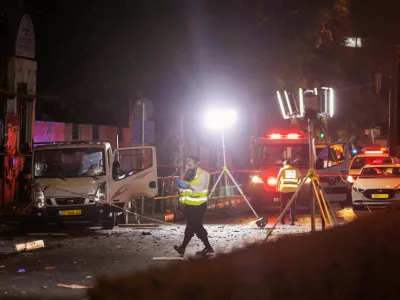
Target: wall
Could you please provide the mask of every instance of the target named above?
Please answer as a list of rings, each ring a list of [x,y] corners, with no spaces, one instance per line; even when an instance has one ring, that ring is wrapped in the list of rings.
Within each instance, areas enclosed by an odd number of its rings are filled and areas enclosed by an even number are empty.
[[[74,126],[70,123],[63,123],[40,121],[35,121],[34,134],[34,143],[47,142],[68,141],[72,141],[72,128]],[[109,126],[99,125],[99,140],[110,142],[113,148],[116,148],[116,139],[118,132],[118,127],[114,126]],[[89,124],[79,124],[79,140],[93,140],[93,125]],[[134,146],[132,139],[132,128],[122,128],[122,140],[119,136],[119,147],[125,147]]]

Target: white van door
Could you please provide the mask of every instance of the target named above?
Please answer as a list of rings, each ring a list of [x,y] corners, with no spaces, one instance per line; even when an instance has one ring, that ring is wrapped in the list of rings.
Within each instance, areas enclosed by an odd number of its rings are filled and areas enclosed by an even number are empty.
[[[112,159],[111,172],[111,182],[108,195],[111,203],[126,203],[137,197],[154,197],[158,194],[156,152],[155,147],[146,146],[144,147],[135,147],[119,148],[114,151]]]
[[[342,202],[346,201],[346,197],[349,189],[349,187],[345,182],[349,168],[349,164],[351,157],[349,146],[347,143],[339,143],[330,144],[320,152],[316,161],[316,170],[319,177],[320,185],[324,190],[330,202]]]

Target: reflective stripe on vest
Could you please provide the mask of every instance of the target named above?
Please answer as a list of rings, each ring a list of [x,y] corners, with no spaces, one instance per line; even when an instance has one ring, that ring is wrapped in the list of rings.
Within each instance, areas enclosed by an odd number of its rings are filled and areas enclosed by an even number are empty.
[[[280,191],[283,192],[294,192],[296,191],[298,187],[298,183],[299,179],[297,173],[297,169],[294,168],[290,166],[285,166],[281,171],[282,174],[280,186]]]
[[[210,175],[207,171],[207,186],[203,191],[199,192],[195,192],[189,189],[184,189],[181,193],[179,199],[181,203],[188,205],[198,206],[208,201],[208,188],[210,180]],[[198,168],[196,172],[195,178],[189,182],[185,182],[190,185],[195,186],[200,184],[200,175],[202,175],[205,171],[199,168]]]

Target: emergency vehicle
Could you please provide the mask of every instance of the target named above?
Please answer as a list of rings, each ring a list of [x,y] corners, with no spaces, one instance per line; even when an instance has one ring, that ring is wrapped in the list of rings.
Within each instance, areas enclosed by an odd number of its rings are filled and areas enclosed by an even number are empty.
[[[301,132],[282,133],[274,132],[264,137],[257,138],[253,141],[252,154],[252,166],[255,170],[250,179],[250,188],[249,193],[252,204],[259,208],[274,204],[274,200],[280,196],[277,190],[277,176],[282,164],[285,159],[290,159],[293,165],[299,169],[302,175],[306,174],[309,167],[309,147],[308,138]]]
[[[253,141],[252,150],[252,165],[254,172],[250,177],[249,193],[252,204],[259,208],[266,206],[274,205],[274,199],[279,198],[279,193],[276,189],[277,180],[276,177],[282,165],[283,160],[290,159],[293,166],[299,169],[300,173],[305,176],[310,166],[309,157],[309,144],[308,137],[300,132],[283,133],[273,132],[264,137],[258,138]],[[348,142],[338,142],[328,144],[321,150],[318,156],[315,155],[315,146],[314,148],[315,166],[322,187],[323,187],[329,202],[337,202],[344,206],[346,198],[349,193],[349,187],[345,177],[348,171],[349,165],[352,155],[353,145]],[[310,200],[308,182],[300,193],[297,199],[297,204],[303,206],[309,206]]]
[[[398,164],[399,162],[397,158],[389,156],[389,152],[387,148],[379,147],[367,147],[362,149],[360,153],[354,156],[352,160],[349,168],[349,172],[347,180],[351,185],[360,173],[362,168],[366,165],[371,164]]]
[[[364,210],[378,208],[384,208],[393,203],[400,201],[400,195],[399,191],[400,185],[400,164],[366,164],[361,170],[357,179],[355,179],[352,189],[352,203],[354,211]]]
[[[157,173],[156,152],[155,148],[150,146],[121,148],[113,150],[108,142],[75,141],[71,142],[47,143],[33,147],[33,174],[32,185],[33,206],[31,212],[35,220],[43,224],[49,223],[80,222],[100,223],[104,229],[112,229],[117,222],[117,217],[121,215],[123,211],[121,207],[127,209],[132,200],[137,197],[154,197],[157,193]]]

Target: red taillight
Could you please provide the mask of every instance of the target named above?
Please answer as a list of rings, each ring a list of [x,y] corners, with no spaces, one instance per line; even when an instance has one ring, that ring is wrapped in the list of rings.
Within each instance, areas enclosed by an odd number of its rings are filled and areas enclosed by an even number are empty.
[[[271,186],[275,186],[277,183],[277,179],[274,177],[269,177],[267,180],[267,184]]]
[[[282,135],[280,134],[270,134],[270,139],[282,139]]]

